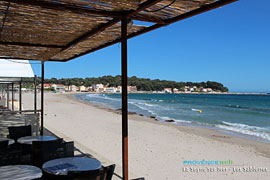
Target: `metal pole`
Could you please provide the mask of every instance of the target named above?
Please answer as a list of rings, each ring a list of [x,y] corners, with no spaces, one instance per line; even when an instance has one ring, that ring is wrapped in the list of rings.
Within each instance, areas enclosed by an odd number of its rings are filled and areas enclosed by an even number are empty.
[[[37,111],[37,87],[36,83],[37,79],[37,77],[35,74],[34,79],[34,108],[35,114]]]
[[[121,21],[121,68],[122,88],[122,160],[123,176],[123,180],[128,180],[128,108],[127,79],[127,20],[125,16]]]
[[[12,82],[12,111],[14,111],[14,84]]]
[[[7,109],[9,109],[9,103],[10,93],[9,95],[10,88],[8,83],[7,88]]]
[[[40,135],[44,135],[43,134],[44,130],[43,132],[44,124],[43,125],[44,117],[44,61],[42,61],[42,70],[41,85],[41,128]]]
[[[19,87],[19,111],[21,115],[22,107],[22,89],[21,91],[22,86],[22,82],[20,80]]]

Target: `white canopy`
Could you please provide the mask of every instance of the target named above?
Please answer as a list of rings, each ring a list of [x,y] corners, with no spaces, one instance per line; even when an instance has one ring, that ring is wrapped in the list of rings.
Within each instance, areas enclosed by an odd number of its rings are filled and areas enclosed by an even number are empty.
[[[3,82],[8,82],[21,81],[21,78],[24,77],[34,77],[34,74],[31,65],[28,60],[23,60],[5,59],[0,59],[0,81]]]

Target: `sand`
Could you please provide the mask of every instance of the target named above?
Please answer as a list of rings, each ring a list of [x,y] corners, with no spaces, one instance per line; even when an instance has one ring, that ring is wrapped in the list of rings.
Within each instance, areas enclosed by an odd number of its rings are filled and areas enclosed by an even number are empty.
[[[129,115],[129,178],[144,177],[148,180],[179,180],[177,179],[224,180],[232,179],[239,180],[253,180],[257,179],[264,180],[269,180],[270,174],[270,144],[224,134],[215,130],[189,126],[181,126],[169,123],[158,122],[151,118],[144,117],[137,115]],[[76,100],[71,95],[63,94],[45,93],[45,117],[44,121],[45,127],[57,135],[65,138],[65,140],[71,140],[75,142],[75,146],[81,150],[94,156],[98,159],[105,165],[112,164],[116,164],[116,174],[121,175],[121,164],[122,160],[121,145],[121,115],[109,110]],[[184,160],[189,161],[202,161],[231,160],[233,165],[211,165],[207,166],[189,165],[183,165]],[[23,94],[23,105],[25,110],[29,109],[33,109],[33,94]],[[120,179],[116,175],[112,179]],[[248,170],[253,172],[243,172]]]

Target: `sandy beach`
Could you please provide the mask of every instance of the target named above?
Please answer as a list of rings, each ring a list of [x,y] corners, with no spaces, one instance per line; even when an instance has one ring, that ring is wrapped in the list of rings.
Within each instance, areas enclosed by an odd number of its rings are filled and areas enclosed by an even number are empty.
[[[189,126],[181,126],[170,123],[163,123],[150,118],[145,117],[134,114],[129,116],[129,178],[144,177],[148,180],[152,180],[205,179],[226,180],[230,179],[241,180],[253,180],[257,179],[264,180],[268,180],[270,176],[270,144],[224,134],[215,130]],[[81,150],[94,156],[98,159],[105,165],[112,164],[116,164],[116,174],[121,175],[121,116],[113,111],[102,108],[74,99],[71,94],[63,94],[45,93],[45,127],[57,135],[62,137],[66,140],[71,140],[75,142],[75,146]],[[233,163],[229,165],[184,165],[183,161],[228,161],[229,159]],[[33,109],[33,94],[26,92],[23,96],[23,106],[25,110],[29,109]],[[113,179],[120,179],[116,175]]]

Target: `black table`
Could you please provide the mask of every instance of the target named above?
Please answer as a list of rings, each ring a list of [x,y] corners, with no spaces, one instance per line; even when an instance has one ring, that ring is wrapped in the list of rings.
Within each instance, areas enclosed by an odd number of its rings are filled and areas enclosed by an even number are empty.
[[[8,138],[0,138],[0,141],[4,141],[8,140],[8,142],[9,140],[8,145],[11,145],[15,143],[16,142],[12,139]]]
[[[8,166],[0,166],[0,179],[3,180],[28,180],[37,179],[42,177],[42,170],[39,168],[34,166],[26,165],[10,165]]]
[[[54,175],[67,175],[68,173],[68,171],[83,172],[88,171],[93,171],[97,170],[101,168],[101,164],[100,161],[97,160],[92,158],[76,157],[71,157],[67,158],[62,158],[49,161],[43,164],[42,168],[46,173]]]
[[[17,140],[19,142],[17,143],[24,144],[32,144],[33,141],[53,141],[58,139],[57,137],[49,136],[24,136],[26,137],[22,137]]]

